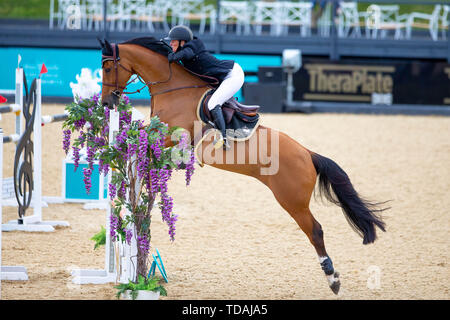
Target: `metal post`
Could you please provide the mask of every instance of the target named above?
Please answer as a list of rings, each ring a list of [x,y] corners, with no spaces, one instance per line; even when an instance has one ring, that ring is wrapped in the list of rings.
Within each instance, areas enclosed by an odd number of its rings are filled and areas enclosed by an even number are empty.
[[[107,19],[107,0],[103,0],[103,24],[104,38],[107,39],[109,38],[108,32]]]
[[[216,53],[221,54],[222,40],[220,29],[220,10],[221,0],[217,0],[216,3],[216,28],[215,32],[216,38]]]
[[[336,0],[333,0],[332,7],[332,16],[331,14],[332,19],[331,28],[331,39],[330,56],[330,60],[335,61],[339,60],[338,46],[338,42],[337,31],[335,22],[337,5],[338,5]]]
[[[288,70],[287,75],[287,88],[286,86],[287,92],[287,104],[288,106],[292,105],[293,99],[293,94],[295,90],[293,83],[293,74],[292,70]]]
[[[50,1],[50,5],[49,22],[49,29],[53,29],[54,12],[54,0],[52,0]]]
[[[450,63],[450,13],[447,18],[448,20],[447,27],[448,25],[447,36],[447,62]]]

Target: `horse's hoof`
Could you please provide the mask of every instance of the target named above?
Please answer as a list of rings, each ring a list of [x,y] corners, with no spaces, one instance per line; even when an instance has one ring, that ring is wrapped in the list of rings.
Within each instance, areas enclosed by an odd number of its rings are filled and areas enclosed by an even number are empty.
[[[337,295],[339,293],[340,287],[340,282],[338,279],[337,281],[333,283],[330,287],[330,289],[331,289],[333,293]]]
[[[337,272],[334,273],[334,278],[335,278],[331,285],[330,284],[330,289],[331,289],[333,293],[337,295],[340,289],[340,286],[339,273]]]

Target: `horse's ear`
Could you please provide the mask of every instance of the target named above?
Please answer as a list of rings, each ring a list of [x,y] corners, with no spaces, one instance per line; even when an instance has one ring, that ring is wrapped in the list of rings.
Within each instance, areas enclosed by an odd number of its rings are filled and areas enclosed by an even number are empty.
[[[97,36],[97,39],[101,46],[102,49],[103,47],[104,49],[105,45]]]
[[[113,49],[112,45],[107,41],[109,40],[104,39],[104,51],[109,55],[113,55]]]
[[[112,45],[107,41],[109,40],[104,39],[104,45],[102,49],[102,51],[104,55],[108,55],[112,56],[114,51],[113,52],[113,48]]]
[[[110,43],[109,44],[108,40],[105,39],[104,41],[105,45],[105,48],[110,49],[112,52],[112,47]]]

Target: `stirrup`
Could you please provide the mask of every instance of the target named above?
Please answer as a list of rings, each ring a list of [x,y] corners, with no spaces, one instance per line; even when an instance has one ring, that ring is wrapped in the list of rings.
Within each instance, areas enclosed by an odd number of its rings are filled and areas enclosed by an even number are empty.
[[[217,135],[215,133],[214,135],[213,146],[214,144],[214,149],[218,149],[221,147],[223,147],[224,150],[226,150],[230,149],[230,144],[228,141],[228,139],[224,139],[221,133],[219,131],[219,139],[216,139]]]
[[[214,145],[214,149],[218,149],[222,147],[224,144],[224,140],[221,136],[221,138],[217,140],[218,139],[214,139],[213,143]]]
[[[219,133],[220,137],[219,139],[216,139],[216,134],[214,137],[213,143],[214,149],[218,149],[221,147],[223,147],[224,150],[226,150],[230,149],[230,145],[228,141],[228,139],[224,139],[221,133]]]
[[[226,150],[230,149],[230,146],[229,141],[227,138],[222,140],[224,141],[223,144],[223,149]]]
[[[216,135],[214,141],[214,148],[217,149],[221,147],[222,145],[225,149],[229,149],[229,145],[226,140],[226,127],[224,117],[222,111],[221,105],[217,104],[214,108],[210,110],[211,115],[212,115],[214,126],[219,132],[220,136],[220,139],[216,139]]]

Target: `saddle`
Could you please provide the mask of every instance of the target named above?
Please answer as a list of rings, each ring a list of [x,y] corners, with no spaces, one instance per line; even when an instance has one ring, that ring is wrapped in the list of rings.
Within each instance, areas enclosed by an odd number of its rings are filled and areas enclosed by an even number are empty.
[[[239,103],[235,97],[232,97],[222,105],[222,110],[226,125],[227,138],[236,141],[244,141],[249,139],[259,125],[259,116],[258,112],[261,106],[254,105],[250,106]],[[199,119],[206,124],[214,123],[208,107],[208,102],[215,90],[212,89],[206,92],[200,101],[197,114]]]

